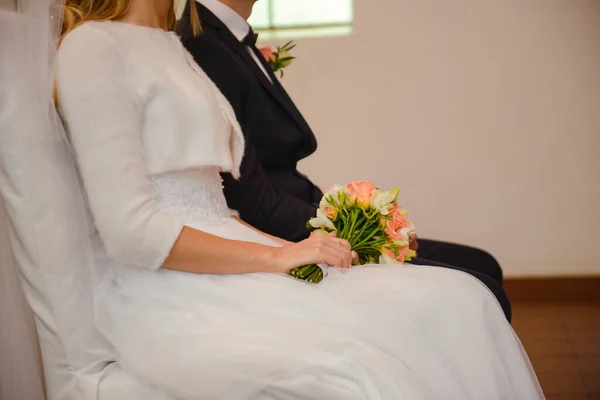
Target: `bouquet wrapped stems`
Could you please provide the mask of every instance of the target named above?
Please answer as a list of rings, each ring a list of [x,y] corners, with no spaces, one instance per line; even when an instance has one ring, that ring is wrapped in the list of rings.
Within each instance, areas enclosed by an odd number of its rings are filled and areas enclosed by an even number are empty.
[[[298,279],[304,280],[310,283],[319,283],[324,277],[323,270],[319,266],[315,264],[305,266],[296,268],[290,271],[290,274],[294,277]]]

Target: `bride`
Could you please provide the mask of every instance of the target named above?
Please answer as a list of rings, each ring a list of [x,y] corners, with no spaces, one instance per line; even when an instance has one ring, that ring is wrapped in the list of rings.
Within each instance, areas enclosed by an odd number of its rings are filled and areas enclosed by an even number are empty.
[[[520,400],[544,398],[526,355],[494,297],[484,285],[466,273],[431,267],[368,266],[349,270],[353,256],[348,243],[333,236],[315,235],[294,245],[256,231],[236,218],[224,199],[219,171],[228,171],[237,177],[244,148],[243,137],[230,105],[182,46],[172,29],[175,22],[172,0],[66,0],[62,34],[56,65],[57,103],[73,144],[95,226],[94,236],[96,325],[115,347],[121,367],[149,385],[155,385],[179,398],[208,400],[281,399],[412,399],[516,399]],[[287,276],[289,269],[311,263],[331,264],[330,275],[319,285],[310,285]]]

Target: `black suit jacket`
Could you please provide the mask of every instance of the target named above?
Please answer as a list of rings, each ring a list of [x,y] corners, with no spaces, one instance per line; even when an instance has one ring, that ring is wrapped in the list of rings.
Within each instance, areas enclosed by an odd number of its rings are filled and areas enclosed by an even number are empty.
[[[268,65],[264,63],[265,69],[271,74],[272,84],[250,55],[247,47],[238,41],[225,25],[205,7],[196,3],[203,30],[199,36],[194,36],[191,30],[189,4],[179,23],[178,30],[185,46],[202,68],[215,83],[232,105],[246,138],[246,151],[241,167],[241,178],[237,181],[228,174],[223,174],[225,195],[230,208],[237,210],[244,221],[268,233],[288,240],[297,241],[307,237],[306,221],[314,216],[322,193],[310,180],[297,171],[297,162],[313,153],[317,146],[314,134]]]

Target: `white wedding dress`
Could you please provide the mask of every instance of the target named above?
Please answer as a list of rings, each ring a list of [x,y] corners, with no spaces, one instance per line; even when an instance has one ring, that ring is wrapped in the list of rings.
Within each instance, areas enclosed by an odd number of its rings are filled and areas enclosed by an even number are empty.
[[[430,399],[449,400],[539,399],[544,398],[525,352],[493,295],[477,280],[466,273],[431,267],[399,266],[370,266],[348,270],[334,270],[320,285],[312,285],[278,274],[196,275],[159,268],[184,224],[226,238],[276,246],[274,242],[231,218],[223,193],[219,171],[238,171],[242,136],[228,104],[171,33],[148,28],[109,22],[88,23],[68,35],[59,51],[57,73],[60,106],[75,148],[96,228],[93,238],[96,247],[95,296],[97,325],[114,347],[121,367],[147,384],[156,386],[178,398],[200,400],[323,400],[327,399],[412,400]]]

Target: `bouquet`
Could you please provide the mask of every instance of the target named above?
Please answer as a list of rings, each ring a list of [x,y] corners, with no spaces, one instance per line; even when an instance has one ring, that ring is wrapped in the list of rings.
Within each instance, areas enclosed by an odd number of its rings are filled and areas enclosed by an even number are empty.
[[[316,217],[308,221],[307,228],[327,234],[335,231],[338,238],[347,240],[358,256],[358,265],[371,264],[401,264],[416,256],[416,252],[409,248],[411,237],[414,232],[414,227],[407,218],[407,211],[400,208],[397,201],[400,190],[396,188],[390,191],[383,191],[379,189],[370,181],[353,181],[344,187],[337,184],[325,193],[318,208]],[[296,268],[290,271],[291,276],[313,283],[319,283],[323,278],[323,270],[318,266],[314,264]]]

